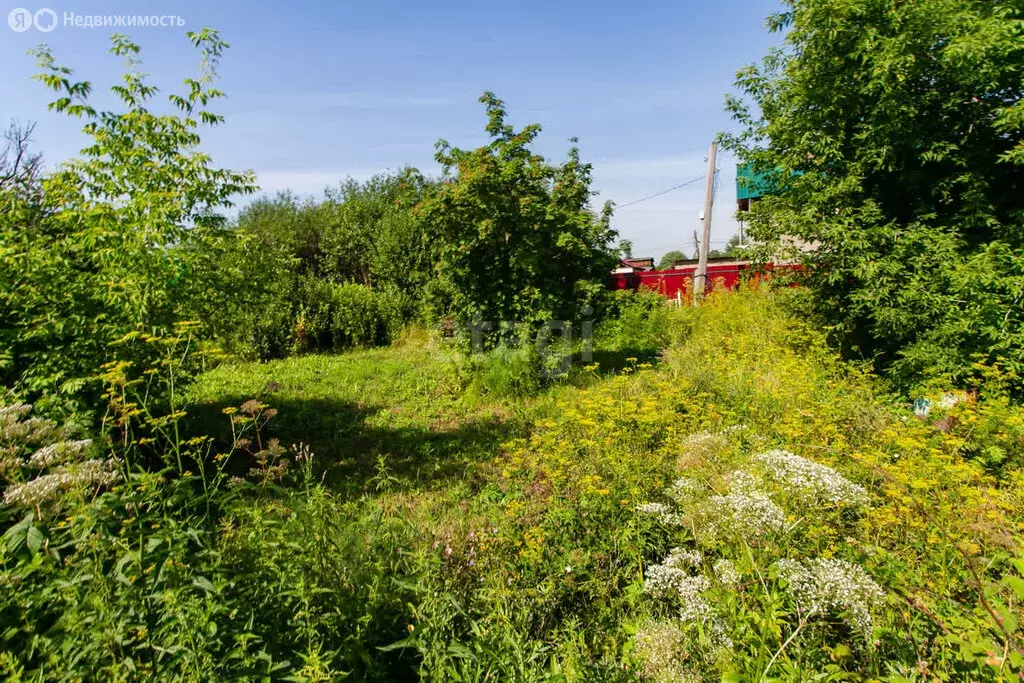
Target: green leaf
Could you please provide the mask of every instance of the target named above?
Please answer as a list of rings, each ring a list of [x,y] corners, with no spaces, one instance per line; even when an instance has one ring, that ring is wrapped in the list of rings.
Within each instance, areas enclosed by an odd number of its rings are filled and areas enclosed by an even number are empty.
[[[199,588],[204,591],[214,594],[218,593],[217,592],[214,586],[207,578],[201,576],[193,579],[193,585]]]
[[[28,527],[25,538],[28,549],[34,554],[39,552],[45,541],[45,536],[38,526],[32,525]]]

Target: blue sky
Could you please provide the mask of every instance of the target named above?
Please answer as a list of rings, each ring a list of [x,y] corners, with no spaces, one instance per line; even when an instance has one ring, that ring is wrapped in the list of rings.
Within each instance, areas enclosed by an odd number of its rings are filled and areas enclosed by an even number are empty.
[[[226,125],[205,132],[203,146],[221,166],[255,171],[265,192],[287,189],[312,195],[348,176],[360,178],[408,164],[434,174],[433,144],[440,137],[462,147],[485,142],[483,108],[475,100],[487,89],[505,100],[512,124],[542,123],[539,151],[552,159],[563,159],[570,137],[578,136],[583,158],[593,164],[597,203],[610,199],[623,204],[703,175],[707,148],[715,133],[732,125],[722,106],[738,68],[759,59],[779,40],[764,29],[765,16],[779,8],[778,0],[739,0],[609,3],[572,1],[497,3],[480,2],[352,2],[118,1],[32,4],[25,0],[3,0],[3,17],[19,6],[34,12],[46,6],[61,18],[49,34],[0,27],[0,119],[35,120],[37,144],[51,164],[75,154],[84,142],[79,123],[46,112],[49,93],[31,78],[36,69],[25,51],[41,42],[49,43],[59,62],[74,67],[76,76],[94,83],[94,104],[110,103],[105,91],[124,71],[119,59],[107,53],[111,29],[64,26],[63,15],[177,15],[185,21],[185,27],[121,29],[142,46],[143,69],[165,94],[194,72],[198,59],[183,33],[211,25],[232,45],[222,62],[220,87],[229,95],[215,109],[227,117]],[[658,255],[674,247],[690,251],[703,199],[703,182],[617,211],[614,223],[622,237],[634,241],[634,255]],[[733,158],[719,156],[720,178],[713,223],[712,243],[722,243],[736,231]]]

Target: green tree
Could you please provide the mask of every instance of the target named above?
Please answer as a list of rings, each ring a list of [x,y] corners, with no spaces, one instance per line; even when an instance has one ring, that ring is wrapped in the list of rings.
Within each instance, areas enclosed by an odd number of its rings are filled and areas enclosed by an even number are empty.
[[[871,359],[907,385],[932,374],[955,380],[967,379],[973,361],[1002,362],[1020,376],[1024,371],[1024,108],[1024,4],[1019,0],[980,3],[969,0],[786,0],[784,11],[769,18],[772,30],[786,33],[785,48],[772,51],[761,64],[740,71],[737,83],[744,99],[731,98],[728,106],[744,130],[725,141],[760,172],[774,174],[782,191],[758,203],[751,215],[751,236],[773,248],[793,236],[816,248],[804,254],[820,312],[831,321],[847,353]]]
[[[658,265],[659,270],[671,268],[674,263],[682,261],[688,260],[688,256],[683,252],[679,250],[672,250],[665,253],[661,259]]]
[[[620,258],[626,259],[632,257],[633,243],[631,240],[625,239],[621,239],[618,244],[617,251]]]
[[[89,105],[90,82],[72,80],[71,69],[57,65],[48,47],[35,50],[41,71],[37,78],[56,94],[51,110],[84,120],[90,143],[80,154],[41,179],[39,220],[26,221],[24,209],[4,210],[0,234],[0,277],[7,291],[0,301],[0,357],[8,358],[1,378],[5,383],[18,382],[33,392],[76,394],[115,352],[109,345],[130,332],[166,330],[181,319],[200,320],[212,331],[223,321],[234,281],[219,257],[232,238],[220,209],[231,204],[231,197],[253,191],[252,175],[214,168],[209,157],[198,149],[200,126],[222,122],[206,105],[223,94],[211,85],[225,45],[216,32],[208,29],[188,35],[202,55],[199,77],[185,79],[186,93],[169,95],[172,113],[157,114],[153,100],[159,91],[139,72],[138,47],[122,35],[113,36],[111,53],[128,61],[130,71],[110,90],[124,105],[124,111],[100,111]]]
[[[554,165],[530,149],[541,127],[535,123],[518,130],[507,124],[505,104],[490,92],[479,99],[487,107],[489,144],[474,150],[455,149],[445,141],[438,141],[436,158],[444,170],[444,178],[435,192],[423,203],[425,220],[437,231],[440,251],[437,274],[445,286],[446,309],[465,324],[476,318],[488,321],[536,323],[548,319],[571,319],[602,290],[616,256],[611,244],[617,234],[610,228],[611,206],[607,204],[599,214],[591,210],[591,165],[582,162],[574,140],[566,162]]]
[[[727,257],[737,258],[741,256],[740,241],[739,235],[734,235],[727,241],[724,249],[711,249],[709,252],[709,258],[729,258]]]

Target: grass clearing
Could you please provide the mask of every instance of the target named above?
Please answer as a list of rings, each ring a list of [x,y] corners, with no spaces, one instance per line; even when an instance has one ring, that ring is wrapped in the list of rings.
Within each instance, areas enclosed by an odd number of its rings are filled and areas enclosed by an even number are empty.
[[[471,478],[475,467],[493,457],[502,442],[525,429],[523,407],[508,402],[467,399],[464,395],[465,378],[455,355],[420,338],[390,347],[335,355],[309,355],[262,363],[230,363],[206,373],[192,389],[191,397],[197,404],[198,430],[226,438],[222,408],[238,405],[255,397],[279,410],[270,431],[284,443],[307,442],[317,454],[333,491],[353,493],[361,492],[381,464],[409,487],[428,487]]]
[[[992,419],[984,403],[965,401],[923,420],[888,400],[875,380],[835,358],[818,333],[786,311],[787,292],[718,295],[700,309],[673,313],[669,345],[660,364],[637,363],[583,386],[560,386],[529,400],[468,398],[454,357],[422,343],[334,356],[310,356],[260,365],[225,365],[201,378],[194,397],[214,409],[258,395],[280,409],[274,428],[283,438],[309,441],[325,464],[328,500],[349,500],[354,519],[392,519],[409,545],[378,548],[391,567],[373,581],[392,582],[408,606],[406,631],[391,622],[392,642],[359,669],[366,677],[395,677],[403,665],[421,676],[464,680],[619,679],[682,680],[734,673],[742,681],[821,670],[828,678],[910,676],[922,670],[995,675],[1021,661],[1003,627],[1020,617],[1013,579],[1022,529],[1019,475],[1000,477],[968,457],[977,427]],[[794,590],[795,581],[814,587],[818,570],[850,582],[846,595]],[[652,574],[681,576],[677,556],[697,558],[666,593],[651,589]],[[769,516],[751,520],[741,514],[752,501]],[[959,646],[964,643],[991,643],[979,651]]]

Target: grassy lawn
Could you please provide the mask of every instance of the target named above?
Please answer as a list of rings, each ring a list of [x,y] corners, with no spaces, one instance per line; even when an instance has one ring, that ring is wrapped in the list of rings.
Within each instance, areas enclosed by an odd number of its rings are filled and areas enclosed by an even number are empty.
[[[286,444],[304,442],[310,445],[323,465],[327,483],[338,493],[360,493],[382,465],[406,487],[427,488],[456,481],[472,482],[479,465],[494,457],[501,443],[524,432],[532,404],[468,397],[455,355],[421,340],[385,348],[330,355],[309,355],[265,363],[235,363],[223,365],[204,375],[192,389],[200,431],[228,438],[222,409],[255,398],[279,410],[270,427],[270,433]]]

